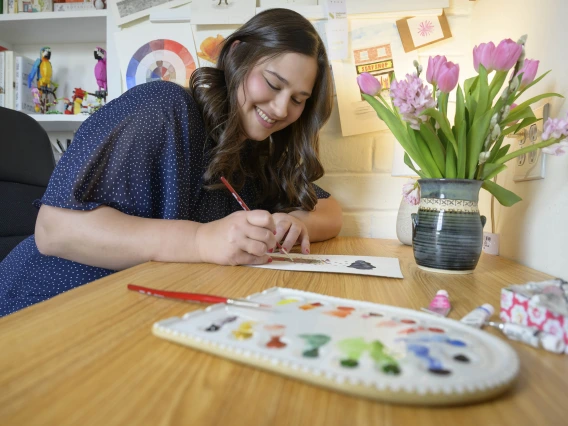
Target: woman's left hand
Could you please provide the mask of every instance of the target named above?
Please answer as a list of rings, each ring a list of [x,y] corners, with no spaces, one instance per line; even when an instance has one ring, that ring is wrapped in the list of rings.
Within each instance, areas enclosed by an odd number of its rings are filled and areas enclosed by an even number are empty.
[[[273,217],[276,227],[276,240],[280,242],[285,237],[284,242],[281,243],[282,246],[288,253],[296,243],[301,243],[301,252],[304,254],[310,254],[310,242],[307,227],[301,220],[289,214],[283,213],[274,213]]]

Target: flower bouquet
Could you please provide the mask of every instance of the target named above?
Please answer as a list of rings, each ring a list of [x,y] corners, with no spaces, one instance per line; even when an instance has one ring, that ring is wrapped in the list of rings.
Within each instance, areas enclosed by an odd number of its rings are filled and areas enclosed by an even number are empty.
[[[504,138],[538,121],[530,106],[544,98],[562,95],[554,93],[544,93],[533,97],[517,105],[516,101],[529,89],[545,77],[548,72],[535,79],[539,64],[538,60],[525,59],[525,35],[518,42],[508,39],[502,41],[496,46],[492,42],[480,44],[473,49],[473,64],[478,75],[465,81],[463,88],[457,85],[459,77],[459,65],[448,61],[444,56],[429,57],[425,83],[420,77],[423,68],[415,61],[416,72],[401,80],[392,79],[389,93],[392,104],[383,97],[381,83],[369,73],[361,73],[357,79],[365,100],[370,104],[385,123],[405,150],[404,162],[423,179],[465,179],[482,181],[482,187],[490,192],[503,205],[510,206],[521,200],[517,195],[495,183],[492,178],[506,169],[505,163],[518,156],[542,148],[544,153],[561,155],[568,146],[568,119],[548,119],[544,126],[542,141],[510,153],[510,144],[503,145]],[[455,88],[456,108],[455,117],[448,117],[448,96]]]

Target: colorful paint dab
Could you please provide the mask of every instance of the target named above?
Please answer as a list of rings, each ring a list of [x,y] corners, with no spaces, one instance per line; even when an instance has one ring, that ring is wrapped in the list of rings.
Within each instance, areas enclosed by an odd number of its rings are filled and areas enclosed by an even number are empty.
[[[466,355],[462,354],[458,354],[453,357],[453,359],[456,361],[465,363],[469,363],[470,361],[470,360]]]
[[[445,368],[440,360],[431,355],[430,350],[427,346],[411,343],[407,345],[407,350],[412,353],[417,357],[423,362],[424,362],[428,371],[433,374],[440,375],[447,375],[451,374],[451,371]]]
[[[226,324],[234,321],[237,320],[237,316],[231,316],[215,322],[205,329],[205,331],[211,332],[215,332],[220,330],[222,326]]]
[[[305,339],[308,346],[308,349],[302,352],[302,356],[309,358],[315,358],[319,357],[319,352],[320,348],[327,344],[331,339],[328,335],[318,334],[303,334],[298,337]]]
[[[264,326],[265,330],[269,331],[271,337],[269,341],[266,345],[266,347],[271,348],[279,349],[283,348],[287,346],[287,344],[281,340],[285,330],[286,326],[279,324],[273,324]]]
[[[350,315],[351,315],[355,308],[349,307],[336,307],[336,309],[332,311],[323,312],[329,315],[341,318],[345,318]]]
[[[276,303],[276,305],[285,305],[293,303],[296,303],[300,301],[298,299],[294,299],[288,298],[290,299],[284,299]]]
[[[253,326],[254,322],[250,321],[245,322],[241,323],[237,329],[232,331],[233,336],[237,339],[240,340],[246,340],[252,338],[254,333],[253,328]]]
[[[362,260],[358,260],[347,266],[348,267],[361,270],[371,270],[377,268],[368,262]]]
[[[375,364],[378,369],[383,372],[390,375],[399,375],[401,372],[400,366],[396,360],[386,352],[386,349],[382,342],[378,340],[374,340],[370,345],[369,349],[371,358],[375,361]]]
[[[347,368],[356,368],[359,364],[359,360],[362,354],[367,350],[369,346],[363,338],[353,338],[349,339],[345,339],[339,342],[338,343],[338,349],[345,357],[340,360],[340,365]]]
[[[323,306],[323,304],[319,302],[313,302],[315,303],[307,304],[303,305],[298,308],[304,310],[309,310],[317,308]]]
[[[368,312],[370,313],[364,314],[361,316],[364,318],[379,318],[384,316],[383,314],[372,312]]]

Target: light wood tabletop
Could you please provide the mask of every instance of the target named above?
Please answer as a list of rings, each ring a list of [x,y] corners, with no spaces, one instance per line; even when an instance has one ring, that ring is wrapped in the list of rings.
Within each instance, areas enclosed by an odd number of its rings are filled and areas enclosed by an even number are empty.
[[[568,392],[568,358],[511,342],[521,361],[520,377],[511,390],[494,400],[460,407],[436,408],[394,405],[349,396],[210,355],[155,337],[150,330],[154,322],[204,307],[200,305],[147,296],[127,290],[128,283],[168,290],[200,292],[240,298],[275,286],[285,287],[415,309],[426,306],[438,289],[447,289],[453,308],[448,318],[459,319],[481,303],[488,302],[499,308],[500,289],[510,284],[549,279],[547,275],[498,256],[483,255],[475,272],[470,275],[445,275],[422,271],[415,264],[411,247],[401,245],[398,241],[355,238],[338,238],[311,246],[312,254],[342,254],[399,257],[404,280],[341,274],[294,272],[242,267],[227,267],[204,264],[171,264],[150,262],[112,275],[0,319],[0,425],[196,425],[287,425],[433,425],[566,425],[567,411],[565,397]]]

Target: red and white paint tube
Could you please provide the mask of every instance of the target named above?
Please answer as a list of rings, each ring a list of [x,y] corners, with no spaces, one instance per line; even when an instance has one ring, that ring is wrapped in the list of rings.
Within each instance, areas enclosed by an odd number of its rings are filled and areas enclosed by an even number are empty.
[[[422,308],[423,311],[439,316],[446,317],[451,310],[451,306],[448,293],[446,290],[439,290],[427,308]]]

